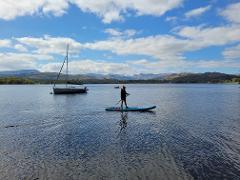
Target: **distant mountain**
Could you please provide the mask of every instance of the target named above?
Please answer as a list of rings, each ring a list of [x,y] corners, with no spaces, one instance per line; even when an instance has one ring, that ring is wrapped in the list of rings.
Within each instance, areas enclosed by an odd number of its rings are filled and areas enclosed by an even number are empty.
[[[15,76],[19,77],[31,75],[35,74],[39,74],[40,72],[40,71],[32,69],[28,69],[30,70],[26,70],[10,71],[3,71],[1,72],[0,70],[0,77],[6,77]]]
[[[183,73],[172,75],[171,75],[165,80],[168,80],[172,82],[173,83],[220,83],[228,81],[230,81],[234,78],[239,78],[240,76],[229,74],[222,73],[216,72],[206,72],[204,73]]]
[[[87,83],[212,83],[235,82],[240,82],[240,75],[235,75],[216,72],[208,72],[204,73],[173,73],[151,74],[137,74],[130,76],[121,75],[115,74],[107,74],[107,75],[91,73],[87,74],[80,74],[72,75],[74,74],[68,76],[69,81],[77,83],[82,83],[80,82]],[[42,72],[35,70],[21,70],[17,71],[6,71],[0,72],[0,78],[22,78],[30,80],[35,82],[42,83],[53,83],[56,79],[58,73],[54,72]],[[60,77],[59,82],[64,82],[66,75],[62,74]]]
[[[111,79],[122,80],[126,80],[133,79],[131,78],[133,77],[129,76],[114,74],[106,74],[108,75],[93,73],[89,73],[87,74],[81,75],[84,76],[94,79]]]
[[[162,80],[169,74],[145,74],[139,73],[141,74],[136,74],[132,76],[132,79],[137,80],[144,80],[155,79]]]
[[[174,75],[172,74],[167,73],[155,74],[145,74],[139,73],[141,74],[127,75],[129,76],[124,75],[112,74],[105,75],[99,74],[84,74],[92,78],[101,79],[107,79],[124,80],[152,80],[150,79],[162,80],[167,79],[165,78],[171,75]]]

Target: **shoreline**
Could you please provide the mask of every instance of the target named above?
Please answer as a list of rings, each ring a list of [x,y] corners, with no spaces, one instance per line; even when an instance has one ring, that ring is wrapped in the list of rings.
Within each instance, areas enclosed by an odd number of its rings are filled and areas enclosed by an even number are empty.
[[[145,85],[150,84],[176,84],[174,85],[179,84],[187,84],[191,85],[196,84],[200,84],[198,85],[202,84],[217,85],[217,84],[222,85],[240,85],[240,83],[235,82],[227,83],[186,83],[188,82],[180,83],[153,83],[151,82],[147,83],[149,82],[131,83],[126,82],[122,83],[86,83],[79,85],[81,84],[71,84],[74,85],[80,86],[83,85],[92,85],[90,84],[97,85],[114,85],[131,84],[147,84]],[[8,84],[0,84],[0,86],[3,85],[54,85],[51,83],[41,83],[25,84],[16,84],[18,83],[14,84],[10,83]],[[64,85],[61,83],[57,84],[55,85]]]

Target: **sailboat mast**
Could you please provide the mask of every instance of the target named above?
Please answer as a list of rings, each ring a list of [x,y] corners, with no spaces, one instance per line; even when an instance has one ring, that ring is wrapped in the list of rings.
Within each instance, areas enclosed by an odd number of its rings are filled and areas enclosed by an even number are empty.
[[[53,89],[55,87],[56,83],[57,82],[59,78],[65,63],[67,60],[67,55],[64,59],[63,63],[57,76],[57,78],[54,82],[54,84]]]
[[[68,83],[68,54],[69,48],[69,44],[67,44],[67,51],[66,55],[67,53],[66,58],[67,56],[66,61],[66,87]]]

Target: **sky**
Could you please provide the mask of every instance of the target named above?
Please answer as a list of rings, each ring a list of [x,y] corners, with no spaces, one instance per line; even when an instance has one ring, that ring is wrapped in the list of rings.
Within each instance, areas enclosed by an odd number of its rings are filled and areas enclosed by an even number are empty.
[[[78,74],[93,73],[130,75],[142,73],[150,73],[209,72],[219,72],[235,74],[240,74],[240,0],[34,0],[0,0],[0,71],[31,69],[36,69],[43,72],[58,72],[65,57],[67,43],[70,47],[69,54],[69,73]]]

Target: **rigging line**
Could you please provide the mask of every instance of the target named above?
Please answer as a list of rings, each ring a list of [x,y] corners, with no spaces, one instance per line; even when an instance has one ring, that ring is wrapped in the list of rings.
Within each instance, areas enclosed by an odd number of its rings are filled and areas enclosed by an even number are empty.
[[[58,80],[62,70],[64,66],[65,62],[67,58],[67,56],[66,56],[60,70],[58,74],[57,78],[54,83],[54,88],[57,80]]]

